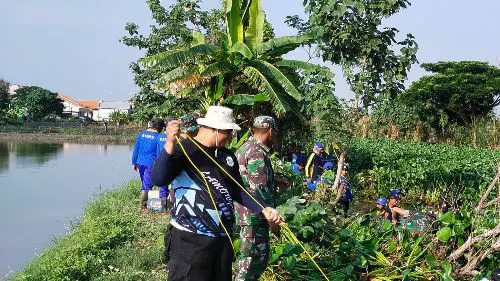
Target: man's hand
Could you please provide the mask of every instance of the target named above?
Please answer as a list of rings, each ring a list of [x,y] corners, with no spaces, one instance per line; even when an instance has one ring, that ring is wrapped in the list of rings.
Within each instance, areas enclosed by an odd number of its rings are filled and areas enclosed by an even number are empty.
[[[171,155],[174,153],[174,149],[175,145],[180,134],[180,128],[179,130],[180,121],[176,120],[173,120],[168,123],[165,132],[167,136],[167,140],[165,145],[164,148],[169,155]]]
[[[138,165],[136,164],[134,166],[133,164],[133,169],[136,173],[138,170]]]
[[[284,218],[281,215],[278,210],[268,207],[264,209],[263,208],[262,212],[267,220],[271,228],[274,225],[278,225],[284,222]]]

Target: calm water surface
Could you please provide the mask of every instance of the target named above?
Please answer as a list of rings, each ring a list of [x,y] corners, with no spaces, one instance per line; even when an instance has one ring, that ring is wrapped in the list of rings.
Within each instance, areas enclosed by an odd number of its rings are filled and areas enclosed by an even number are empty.
[[[81,216],[86,203],[94,196],[102,191],[111,189],[136,177],[131,167],[130,160],[132,148],[128,146],[107,145],[61,144],[23,143],[0,143],[0,281],[8,274],[20,269],[32,258],[52,243],[53,238],[64,234],[69,224]]]

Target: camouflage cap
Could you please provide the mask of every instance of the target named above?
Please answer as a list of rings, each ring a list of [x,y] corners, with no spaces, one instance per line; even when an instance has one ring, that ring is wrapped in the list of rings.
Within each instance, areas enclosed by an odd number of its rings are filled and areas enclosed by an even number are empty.
[[[268,128],[277,129],[276,127],[276,123],[274,118],[270,116],[259,116],[254,119],[253,126],[255,128]]]
[[[179,118],[180,122],[181,122],[180,127],[181,130],[189,133],[198,131],[199,126],[196,120],[202,115],[197,112],[193,112],[195,113],[187,114]]]

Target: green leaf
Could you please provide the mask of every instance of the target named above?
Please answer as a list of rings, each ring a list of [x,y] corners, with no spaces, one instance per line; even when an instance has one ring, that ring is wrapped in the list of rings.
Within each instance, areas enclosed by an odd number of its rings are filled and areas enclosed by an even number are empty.
[[[440,217],[438,220],[444,224],[447,225],[453,224],[455,220],[455,216],[454,212],[450,211]]]
[[[241,243],[241,239],[235,239],[233,242],[233,249],[234,253],[237,253],[239,251]]]
[[[267,96],[273,106],[274,109],[278,115],[286,113],[290,108],[286,100],[281,97],[273,88],[267,78],[254,67],[246,67],[243,72],[245,76],[248,80],[249,84],[256,88],[263,94]]]
[[[262,6],[261,0],[251,0],[251,4],[249,9],[250,15],[249,19],[249,23],[245,33],[245,41],[251,49],[263,42],[264,28],[265,15]]]
[[[165,52],[150,56],[145,58],[140,61],[140,64],[147,67],[159,66],[165,68],[175,68],[179,67],[184,66],[188,63],[193,61],[199,57],[197,56],[212,56],[218,51],[218,47],[214,45],[210,44],[202,44],[200,45],[194,46],[188,49],[183,49],[172,51]]]
[[[397,250],[397,246],[396,241],[392,240],[392,242],[391,240],[387,246],[387,250],[386,248],[387,253],[391,254],[395,252]]]
[[[159,80],[162,83],[168,84],[179,79],[181,79],[187,76],[192,75],[196,73],[196,69],[192,68],[187,68],[183,66],[176,68],[162,75]]]
[[[262,60],[257,60],[259,61],[254,61],[250,64],[253,66],[266,76],[273,80],[277,84],[288,94],[298,101],[302,100],[302,96],[288,78],[277,68],[271,64],[267,62]]]
[[[391,221],[390,223],[388,220],[385,220],[384,224],[383,225],[383,229],[386,231],[390,230],[392,227]]]
[[[254,101],[256,102],[260,102],[269,101],[269,99],[263,94],[256,94],[258,95],[254,95]]]
[[[296,260],[295,256],[290,256],[285,259],[284,266],[287,270],[291,270],[295,269],[296,264]]]
[[[192,33],[193,39],[193,43],[192,41],[191,46],[195,46],[203,44],[205,44],[205,38],[204,34],[198,31],[193,31],[193,35]]]
[[[241,15],[241,11],[240,0],[226,0],[226,21],[227,29],[230,39],[230,44],[234,44],[237,42],[243,42],[244,38],[243,33],[243,25]]]
[[[438,263],[437,259],[433,256],[431,255],[427,255],[426,260],[427,265],[432,268],[435,267]]]
[[[220,75],[217,78],[217,82],[215,88],[214,94],[213,97],[214,101],[220,99],[224,93],[224,76]]]
[[[286,36],[273,39],[267,41],[261,44],[257,45],[254,49],[257,54],[263,54],[275,56],[280,56],[289,52],[297,48],[301,45],[313,42],[317,36],[311,33],[297,36]]]
[[[248,129],[246,133],[240,138],[236,144],[236,149],[238,149],[247,141],[250,136],[251,132],[251,129]]]
[[[283,59],[285,60],[281,60],[275,63],[276,66],[286,67],[295,69],[310,70],[320,68],[320,66],[318,65],[302,61],[294,60],[287,60]]]
[[[237,52],[244,56],[245,58],[250,59],[253,57],[253,54],[246,44],[242,42],[237,42],[232,46],[231,50],[234,52]]]
[[[254,95],[244,94],[238,94],[236,95],[230,96],[223,101],[227,104],[228,104],[240,106],[243,105],[253,105],[255,104]]]
[[[215,76],[224,75],[233,71],[234,71],[234,68],[227,62],[216,62],[205,67],[205,68],[200,74],[201,77],[209,78]]]
[[[451,228],[447,226],[442,228],[436,233],[436,237],[437,237],[439,241],[444,243],[448,241],[452,234],[452,232]]]
[[[278,254],[275,254],[271,255],[271,256],[268,261],[268,264],[271,265],[275,263],[279,258],[279,255]]]
[[[344,240],[349,238],[351,234],[349,230],[347,229],[342,229],[340,232],[340,237]]]

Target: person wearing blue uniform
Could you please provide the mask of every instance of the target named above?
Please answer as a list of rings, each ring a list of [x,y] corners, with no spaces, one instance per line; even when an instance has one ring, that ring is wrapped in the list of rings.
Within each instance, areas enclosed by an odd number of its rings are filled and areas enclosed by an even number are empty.
[[[387,204],[388,203],[386,198],[385,197],[381,197],[376,200],[376,205],[377,213],[378,215],[383,217],[392,223],[392,213],[390,209]]]
[[[162,208],[167,211],[167,198],[169,194],[168,187],[166,186],[160,186],[159,189],[159,194],[161,202]],[[161,151],[165,145],[166,143],[167,135],[163,133],[159,133],[157,139],[157,145],[156,156],[158,157]]]
[[[323,144],[319,142],[316,142],[314,148],[313,147],[313,152],[309,157],[306,164],[305,168],[305,172],[308,184],[310,182],[315,183],[320,176],[322,175],[323,171],[323,166],[322,159],[321,155],[324,149]]]
[[[350,203],[353,199],[353,195],[350,186],[349,182],[347,180],[348,165],[346,164],[345,164],[342,170],[340,178],[340,182],[336,197],[335,202],[340,204],[343,210],[346,216],[350,206]],[[329,167],[333,168],[333,163],[329,162],[324,166],[328,165]],[[333,180],[334,182],[336,178],[336,175]]]
[[[304,169],[305,161],[305,156],[304,154],[299,147],[296,147],[292,156],[291,166],[294,173],[294,174],[299,175],[302,170]]]
[[[161,119],[156,119],[151,122],[148,129],[139,133],[135,143],[132,158],[132,164],[135,171],[139,173],[142,184],[141,188],[140,205],[142,211],[147,209],[148,192],[152,189],[153,185],[151,178],[151,168],[157,156],[157,151],[158,135],[162,132],[165,127],[165,122]]]

